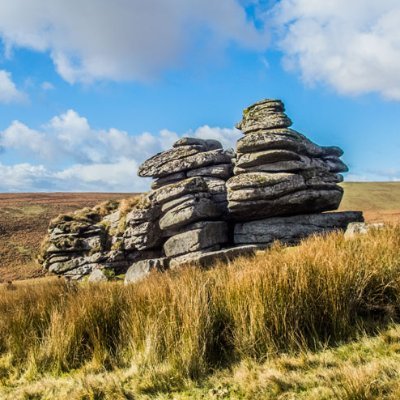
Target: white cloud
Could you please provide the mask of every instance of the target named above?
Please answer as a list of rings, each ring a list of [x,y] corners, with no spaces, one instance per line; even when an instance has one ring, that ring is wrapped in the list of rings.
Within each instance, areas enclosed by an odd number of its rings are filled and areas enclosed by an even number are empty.
[[[144,80],[152,79],[167,68],[180,66],[189,59],[201,60],[211,48],[221,51],[232,42],[251,49],[264,49],[267,44],[266,35],[255,28],[248,19],[244,9],[238,0],[145,0],[68,0],[14,0],[0,2],[0,34],[6,46],[6,54],[11,55],[13,47],[23,47],[49,53],[60,75],[69,82],[86,82],[98,79],[127,80],[125,79]]]
[[[400,100],[400,2],[396,0],[340,0],[330,1],[308,0],[281,0],[273,10],[273,20],[281,34],[280,48],[285,53],[285,67],[299,71],[304,81],[311,84],[319,82],[328,84],[340,93],[353,95],[371,92],[377,92],[389,99]]]
[[[6,129],[0,133],[0,148],[6,153],[12,153],[13,160],[29,160],[29,162],[17,162],[13,165],[0,164],[0,191],[111,191],[122,192],[143,191],[148,189],[150,180],[137,177],[136,173],[139,164],[156,153],[171,147],[173,143],[182,136],[177,133],[165,129],[156,134],[145,132],[135,136],[114,128],[106,130],[96,130],[91,127],[88,120],[72,109],[64,113],[54,117],[39,129],[32,129],[16,120]],[[192,131],[187,132],[183,135],[218,139],[227,147],[232,147],[239,134],[236,129],[216,128],[204,126]]]
[[[19,91],[13,81],[10,73],[4,70],[0,70],[0,103],[6,103],[4,104],[23,102],[26,98],[25,94]]]
[[[236,141],[243,135],[240,131],[234,128],[232,129],[228,128],[210,127],[206,125],[199,128],[193,132],[192,136],[204,139],[214,139],[220,141],[224,147],[224,148],[229,149],[231,148],[236,149]]]

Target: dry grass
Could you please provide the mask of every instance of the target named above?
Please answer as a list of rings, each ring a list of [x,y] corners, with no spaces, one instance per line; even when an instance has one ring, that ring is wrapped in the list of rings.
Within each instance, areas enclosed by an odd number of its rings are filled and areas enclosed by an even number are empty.
[[[0,379],[9,391],[16,382],[39,381],[50,374],[54,376],[78,370],[86,374],[102,371],[112,380],[103,386],[113,388],[112,378],[118,369],[134,368],[134,375],[142,378],[135,388],[135,392],[149,395],[182,389],[206,377],[215,370],[249,360],[250,365],[273,362],[283,353],[293,355],[300,352],[317,351],[356,338],[363,333],[373,333],[399,318],[400,294],[400,226],[386,228],[346,242],[341,234],[311,238],[295,249],[277,246],[265,253],[251,258],[240,258],[228,266],[221,266],[209,271],[188,268],[181,271],[153,275],[143,282],[126,287],[117,283],[94,285],[74,285],[58,280],[36,285],[17,285],[14,290],[0,289]],[[370,398],[364,385],[357,385],[356,369],[353,375],[344,371],[342,379],[352,396],[337,398]],[[286,382],[271,378],[282,393],[288,390]],[[114,398],[103,393],[80,398]],[[382,374],[391,375],[389,366]],[[375,376],[373,364],[369,376]],[[116,397],[125,395],[122,390]]]
[[[342,210],[363,210],[366,221],[371,222],[381,222],[379,221],[400,223],[400,182],[345,182],[340,185],[344,188],[344,196],[340,208]]]

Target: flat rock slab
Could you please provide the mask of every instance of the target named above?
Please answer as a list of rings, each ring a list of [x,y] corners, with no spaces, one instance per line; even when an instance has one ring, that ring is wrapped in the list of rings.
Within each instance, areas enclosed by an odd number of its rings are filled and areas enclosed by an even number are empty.
[[[205,268],[209,267],[218,262],[223,262],[227,263],[241,256],[250,256],[256,254],[257,251],[266,248],[262,245],[245,245],[214,251],[200,251],[193,253],[181,256],[171,259],[170,264],[170,268],[173,269],[177,268],[183,265],[192,265],[199,266]]]
[[[251,173],[238,175],[230,179],[227,184],[228,192],[228,201],[233,202],[258,201],[266,201],[284,196],[297,191],[309,190],[343,190],[336,184],[341,181],[341,176],[325,172],[319,174],[309,173],[298,174],[292,173]]]
[[[169,261],[167,258],[159,258],[153,259],[143,260],[136,262],[131,265],[126,273],[124,283],[128,284],[137,282],[143,279],[147,276],[153,271],[163,271],[168,269]]]
[[[261,151],[249,153],[238,153],[238,157],[236,162],[236,166],[243,168],[256,166],[260,165],[280,162],[285,161],[301,161],[301,156],[297,153],[293,151],[289,150],[277,149],[270,149]]]
[[[333,146],[320,146],[316,144],[297,131],[290,129],[274,129],[272,130],[258,131],[247,134],[237,141],[237,153],[250,153],[268,150],[275,150],[280,149],[292,151],[299,154],[314,157],[330,156],[330,155],[339,157],[343,155],[343,151],[339,147]]]
[[[343,195],[343,190],[340,186],[336,188],[328,190],[314,190],[310,189],[297,191],[278,198],[267,200],[229,201],[228,206],[231,215],[235,220],[240,221],[252,220],[269,217],[302,214],[313,212],[313,213],[336,210],[339,205]]]
[[[233,170],[232,172],[233,167],[232,164],[228,163],[230,164],[225,164],[213,165],[205,167],[194,169],[187,172],[187,176],[190,177],[199,176],[214,177],[226,180],[230,178],[232,176]]]
[[[208,192],[208,187],[205,181],[202,177],[192,177],[179,182],[161,187],[161,188],[151,192],[150,196],[151,200],[160,205],[166,203],[183,196],[190,194],[204,192]]]
[[[176,151],[186,148],[184,147],[194,148],[196,150],[188,151],[186,156],[175,158],[168,157],[168,159],[164,158],[162,154],[158,155],[156,159],[149,159],[139,167],[138,174],[143,177],[150,176],[157,178],[159,178],[176,173],[190,170],[216,164],[225,164],[231,162],[232,154],[221,149],[206,151],[197,149],[202,146],[185,146],[175,148],[171,151]]]
[[[363,222],[363,217],[361,212],[353,212],[343,212],[299,215],[287,217],[277,217],[236,224],[234,230],[234,240],[235,244],[269,244],[275,241],[280,241],[286,244],[296,244],[302,239],[315,234],[319,234],[329,232],[336,230],[345,230],[351,222]]]
[[[175,173],[168,175],[167,175],[161,178],[159,178],[152,182],[151,187],[154,190],[164,186],[170,184],[178,182],[187,178],[186,173],[184,172],[177,172],[179,173]]]
[[[206,150],[211,150],[222,149],[222,145],[218,140],[210,139],[204,139],[189,137],[183,137],[174,143],[173,146],[174,148],[183,146],[192,145],[196,145],[203,146],[208,149]]]
[[[194,252],[217,245],[226,243],[228,240],[228,231],[227,224],[222,221],[209,221],[205,222],[202,222],[196,225],[186,232],[180,233],[169,238],[164,245],[164,252],[167,257],[173,257],[188,253]]]
[[[179,172],[177,171],[168,171],[162,167],[172,161],[177,161],[184,158],[197,154],[201,152],[207,151],[207,146],[203,145],[185,145],[168,150],[157,154],[147,160],[139,166],[138,171],[138,175],[142,177],[159,177],[165,175],[169,175],[174,172]],[[159,171],[163,171],[161,175]]]
[[[216,218],[222,214],[214,202],[208,198],[194,198],[196,197],[189,199],[166,212],[160,219],[159,224],[160,229],[164,231],[169,230],[175,230],[197,221],[198,221]]]
[[[249,172],[285,172],[308,171],[324,171],[334,173],[347,172],[348,168],[337,156],[330,156],[319,158],[314,158],[302,155],[298,155],[298,159],[294,159],[294,157],[290,160],[283,157],[281,160],[273,162],[264,162],[265,154],[270,152],[258,152],[256,153],[245,153],[237,162],[234,168],[234,174],[241,174]],[[277,154],[278,150],[274,151],[270,151]],[[290,153],[284,152],[288,155]]]

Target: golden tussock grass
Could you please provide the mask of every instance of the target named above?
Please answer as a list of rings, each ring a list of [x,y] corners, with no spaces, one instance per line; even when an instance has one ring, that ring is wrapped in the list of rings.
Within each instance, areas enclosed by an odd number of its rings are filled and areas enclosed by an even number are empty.
[[[18,379],[35,379],[49,373],[54,375],[79,369],[105,370],[110,371],[134,366],[137,375],[147,377],[139,385],[143,392],[170,390],[192,380],[202,379],[213,371],[248,360],[252,363],[267,363],[283,354],[295,354],[319,350],[357,338],[361,333],[373,333],[399,319],[400,293],[400,226],[391,226],[346,241],[341,233],[312,238],[292,249],[277,245],[264,253],[250,258],[240,258],[226,266],[220,265],[209,271],[188,268],[163,274],[154,274],[144,281],[125,287],[118,283],[91,285],[65,283],[61,280],[34,285],[17,285],[14,291],[0,288],[0,380],[6,383]],[[349,392],[361,391],[359,398],[363,398],[364,384],[357,388],[356,370],[352,374],[344,372]],[[279,390],[285,391],[285,381],[279,383],[279,374],[273,379]]]

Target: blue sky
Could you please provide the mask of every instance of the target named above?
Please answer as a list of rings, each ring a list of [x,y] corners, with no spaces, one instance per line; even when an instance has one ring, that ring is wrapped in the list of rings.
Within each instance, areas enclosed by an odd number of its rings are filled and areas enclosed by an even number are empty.
[[[345,151],[344,159],[350,167],[346,180],[400,180],[400,3],[396,0],[356,0],[349,4],[345,1],[287,0],[280,1],[198,0],[92,0],[80,1],[14,0],[0,5],[0,192],[57,191],[142,191],[148,188],[149,181],[136,177],[137,166],[146,158],[168,147],[182,135],[218,138],[226,147],[233,146],[241,134],[232,127],[240,120],[242,109],[261,98],[282,98],[296,129],[321,145],[340,145]]]

